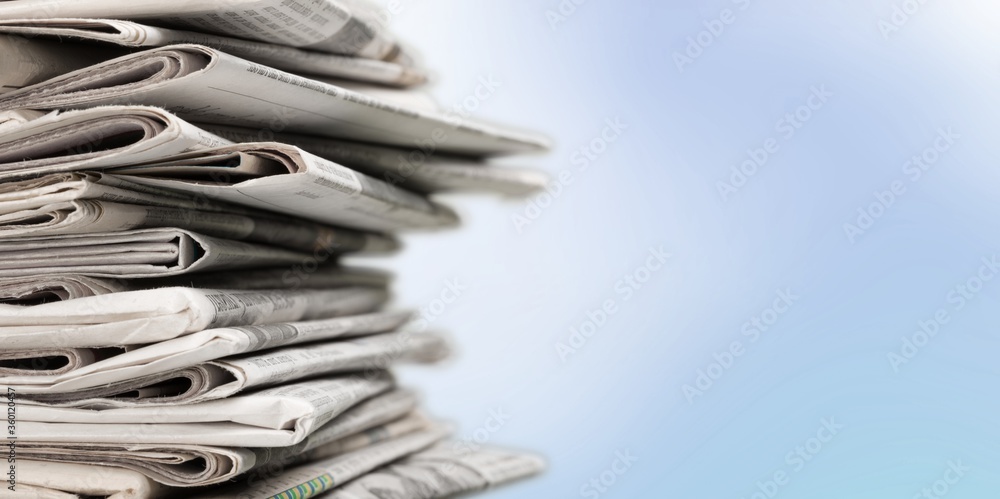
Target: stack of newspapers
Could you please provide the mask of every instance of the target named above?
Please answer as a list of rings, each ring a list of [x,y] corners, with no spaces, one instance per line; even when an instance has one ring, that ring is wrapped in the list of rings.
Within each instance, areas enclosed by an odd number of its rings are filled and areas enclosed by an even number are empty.
[[[386,29],[386,17],[364,0],[0,0],[0,384],[9,414],[3,442],[10,469],[1,497],[224,498],[435,498],[479,490],[540,472],[543,462],[535,456],[449,442],[450,428],[420,411],[415,393],[397,385],[388,368],[398,363],[432,363],[447,357],[448,345],[441,335],[424,329],[411,312],[388,307],[390,278],[386,272],[343,264],[345,255],[389,255],[398,250],[397,232],[455,227],[459,219],[432,195],[453,190],[525,195],[545,186],[544,174],[498,165],[490,158],[545,150],[546,140],[532,134],[478,122],[442,109],[418,89],[428,79],[417,58]]]

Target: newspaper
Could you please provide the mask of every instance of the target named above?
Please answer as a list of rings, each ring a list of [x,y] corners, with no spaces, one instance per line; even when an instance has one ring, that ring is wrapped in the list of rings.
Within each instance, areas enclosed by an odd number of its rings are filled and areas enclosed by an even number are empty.
[[[42,275],[22,278],[0,279],[0,304],[12,304],[29,305],[55,301],[62,301],[90,296],[101,295],[129,290],[129,286],[123,280],[95,278],[79,275]]]
[[[363,433],[352,435],[339,440],[316,446],[300,455],[300,461],[305,462],[327,459],[357,450],[397,437],[428,429],[432,426],[429,420],[418,414],[415,414],[372,429]]]
[[[279,142],[296,146],[306,151],[389,183],[422,193],[465,191],[497,193],[510,196],[524,196],[543,189],[549,181],[548,175],[535,170],[494,165],[472,158],[436,154],[431,150],[398,148],[311,136],[288,134],[274,134],[273,138]],[[261,140],[262,134],[251,129],[213,125],[200,125],[206,130],[234,142],[255,142]]]
[[[349,287],[365,287],[386,289],[392,278],[392,274],[384,270],[361,267],[343,267],[330,263],[323,263],[325,259],[317,258],[316,261],[310,261],[290,269],[285,267],[266,269],[245,270],[238,273],[226,272],[211,272],[153,279],[127,281],[135,289],[147,289],[159,287],[178,286],[201,288],[247,290],[276,289],[325,289]]]
[[[144,165],[119,168],[110,171],[133,182],[156,188],[168,189],[231,203],[307,218],[318,222],[366,230],[395,231],[410,229],[450,227],[458,223],[458,216],[448,207],[306,152],[296,147],[278,143],[252,143],[227,146],[163,159]]]
[[[4,34],[0,29],[0,68],[4,68],[0,75],[0,95],[33,84],[124,55],[125,51],[107,47],[68,46],[55,41],[29,38]]]
[[[431,93],[422,88],[405,88],[391,87],[369,83],[335,78],[316,76],[315,80],[335,86],[360,94],[413,110],[420,110],[432,112],[442,112],[442,107]]]
[[[209,270],[259,268],[299,264],[313,257],[309,254],[280,248],[211,237],[180,229],[162,228],[60,236],[28,237],[0,241],[0,279],[23,277],[45,274],[79,274],[97,277],[138,278],[176,275]]]
[[[427,499],[450,497],[486,489],[537,474],[544,470],[545,464],[543,460],[535,456],[485,448],[464,451],[458,450],[455,444],[445,443],[416,454],[367,474],[334,490],[328,497],[332,499],[383,499],[388,498]]]
[[[199,129],[160,109],[142,106],[107,106],[76,111],[56,111],[40,116],[36,113],[28,114],[21,111],[9,111],[2,113],[11,124],[0,137],[0,181],[58,172],[99,169],[153,160],[167,156],[229,144],[229,141]]]
[[[353,224],[356,228],[393,229],[449,226],[458,220],[452,211],[427,199],[287,145],[272,143],[233,145],[229,141],[202,130],[160,109],[140,106],[114,106],[55,113],[27,121],[0,136],[0,181],[50,174],[42,180],[27,179],[0,191],[0,200],[7,201],[1,213],[23,211],[23,217],[52,203],[83,199],[220,212],[235,212],[225,202],[255,206],[257,212],[234,210],[238,214],[264,218],[262,211],[277,211],[330,224]],[[129,178],[93,173],[64,173],[146,164],[161,164],[169,159],[168,167],[128,168]],[[187,195],[137,183],[135,175],[155,175],[173,177],[165,186],[187,190]],[[225,228],[228,223],[214,223]]]
[[[431,111],[409,108],[333,85],[298,76],[255,63],[200,45],[184,44],[146,50],[76,71],[0,96],[0,110],[81,108],[112,104],[154,105],[164,107],[191,121],[314,135],[393,145],[406,148],[431,147],[438,151],[479,156],[538,151],[547,148],[546,140],[535,135],[468,120],[456,112]]]
[[[321,250],[336,255],[352,252],[390,252],[399,249],[398,240],[386,235],[339,228],[291,217],[211,201],[205,198],[147,186],[116,177],[97,173],[61,173],[34,179],[0,183],[0,238],[114,232],[142,228],[179,228],[214,237],[273,245],[308,253]]]
[[[35,375],[58,376],[75,371],[104,359],[118,355],[126,350],[121,347],[82,349],[74,348],[50,348],[26,351],[6,350],[0,350],[0,383],[8,382],[13,389],[17,377],[24,375]]]
[[[246,270],[236,273],[226,271],[191,274],[173,277],[146,279],[128,279],[97,278],[80,275],[45,275],[0,279],[0,304],[32,305],[116,293],[164,287],[189,287],[211,289],[232,289],[253,290],[276,289],[313,289],[355,287],[387,288],[391,277],[388,273],[372,269],[343,267],[315,262],[308,262],[301,266]]]
[[[4,111],[0,111],[0,134],[5,133],[10,130],[17,128],[31,120],[37,119],[45,115],[45,112],[32,110],[23,110]]]
[[[315,497],[387,464],[425,449],[447,437],[449,430],[444,427],[436,427],[431,429],[407,435],[373,445],[339,456],[295,467],[263,480],[239,484],[216,491],[194,496],[198,499],[235,499],[288,498],[305,499]]]
[[[276,469],[283,470],[308,460],[312,452],[318,449],[325,449],[329,450],[329,446],[364,433],[370,438],[378,435],[380,427],[400,420],[416,417],[417,397],[413,392],[396,389],[384,394],[374,397],[355,406],[311,434],[303,441],[293,446],[273,448],[251,448],[253,455],[253,464],[245,478],[249,481],[257,481],[269,478]]]
[[[280,349],[195,365],[172,371],[126,379],[106,372],[101,376],[85,376],[50,385],[22,384],[22,379],[0,380],[0,384],[15,388],[24,402],[59,407],[76,407],[94,409],[189,404],[225,398],[250,389],[286,383],[309,377],[356,371],[360,372],[384,369],[397,362],[434,362],[446,357],[447,347],[442,337],[431,334],[420,334],[407,337],[394,333],[360,339],[329,342],[301,347]],[[93,383],[97,377],[111,379],[105,384]]]
[[[242,214],[262,219],[267,217],[259,211],[274,211],[331,224],[350,224],[363,229],[400,229],[454,225],[458,219],[452,211],[425,198],[288,145],[272,143],[234,145],[158,109],[138,106],[118,106],[52,114],[31,121],[0,137],[0,180],[50,174],[41,180],[27,178],[0,192],[4,212],[38,210],[52,203],[84,199],[147,205],[155,203],[172,207]],[[126,177],[97,173],[66,173],[143,164],[167,164],[159,167],[133,167],[118,171],[130,174]],[[140,174],[174,177],[172,182],[153,182],[139,178]],[[232,203],[253,205],[258,211],[236,210]],[[175,132],[153,133],[164,125]],[[109,138],[123,135],[130,138],[125,141]],[[258,232],[277,231],[274,226]],[[164,187],[188,193],[170,192]]]
[[[52,19],[0,19],[0,33],[36,38],[41,37],[108,43],[131,48],[161,47],[174,44],[200,44],[258,63],[296,74],[340,78],[386,85],[405,87],[427,82],[426,72],[421,69],[396,62],[338,55],[222,36],[150,26],[128,21],[104,19]],[[88,63],[67,67],[63,70],[44,73],[44,78],[34,77],[28,83],[35,83],[101,61],[97,59]]]
[[[165,373],[238,354],[311,342],[326,341],[393,331],[403,325],[414,315],[409,312],[380,312],[293,323],[270,323],[262,325],[208,329],[185,336],[125,350],[119,347],[112,347],[118,351],[106,352],[107,348],[94,348],[7,350],[1,355],[19,361],[20,369],[15,366],[3,368],[0,384],[11,386],[24,393],[66,392],[109,384],[158,373]]]
[[[5,499],[78,499],[82,498],[131,499],[156,499],[174,497],[168,488],[153,481],[141,473],[119,468],[70,463],[41,461],[30,459],[17,459],[17,483],[13,492],[5,488],[0,494]]]
[[[403,48],[387,30],[376,8],[369,2],[354,0],[185,0],[166,2],[159,0],[132,0],[128,2],[84,0],[20,0],[0,2],[0,19],[107,18],[153,21],[190,30],[213,33],[324,52],[390,61],[410,59]]]
[[[263,480],[276,469],[283,469],[310,459],[315,449],[330,451],[337,449],[342,453],[428,427],[425,418],[411,414],[417,400],[412,393],[397,390],[373,398],[349,409],[296,445],[276,448],[250,448],[195,445],[38,443],[18,441],[18,455],[26,459],[85,464],[100,464],[139,471],[157,482],[173,487],[188,487],[212,485],[228,481],[238,477],[242,480]]]
[[[311,433],[348,409],[369,398],[389,391],[394,386],[391,378],[385,372],[368,376],[330,377],[298,382],[219,400],[195,404],[171,406],[151,406],[97,410],[51,407],[28,404],[19,405],[18,440],[45,443],[176,444],[239,447],[284,447],[300,443]]]
[[[493,487],[539,473],[544,469],[544,461],[534,456],[491,449],[483,449],[462,453],[453,451],[448,443],[433,444],[445,431],[414,418],[397,421],[367,434],[348,437],[332,444],[346,451],[315,465],[308,465],[286,472],[281,468],[271,476],[236,476],[235,483],[223,489],[201,494],[200,498],[253,499],[268,497],[313,497],[321,492],[331,499],[384,499],[388,498],[427,499],[448,497]],[[110,497],[148,498],[186,496],[192,492],[155,483],[150,478],[175,487],[191,486],[191,482],[177,482],[158,475],[150,469],[123,462],[111,446],[89,449],[83,446],[68,446],[52,457],[60,461],[46,462],[34,456],[40,449],[26,445],[27,460],[19,462],[19,468],[31,473],[32,478],[24,481],[19,486],[43,484],[48,488],[80,494],[132,493]],[[152,455],[147,460],[152,461],[161,449],[144,446],[130,446],[117,448],[137,456]],[[96,466],[66,462],[61,459],[81,459],[69,451],[83,453],[115,467]],[[187,458],[194,456],[216,457],[195,447]],[[197,483],[207,485],[223,482],[218,478]],[[182,447],[167,452],[180,455]],[[46,473],[59,473],[59,477],[46,477]],[[42,495],[24,495],[33,498],[49,497]]]
[[[35,350],[63,348],[119,347],[125,345],[139,345],[165,341],[208,329],[319,319],[371,312],[387,301],[387,293],[380,289],[364,288],[241,291],[180,288],[155,289],[112,294],[30,306],[0,305],[0,339],[7,350]]]

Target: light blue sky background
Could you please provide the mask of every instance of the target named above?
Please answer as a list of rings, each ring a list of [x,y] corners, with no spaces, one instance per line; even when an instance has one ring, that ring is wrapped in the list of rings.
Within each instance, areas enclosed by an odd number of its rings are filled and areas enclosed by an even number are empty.
[[[433,413],[456,421],[463,437],[483,428],[492,409],[510,416],[488,443],[537,451],[549,458],[550,470],[539,478],[493,492],[491,498],[603,497],[755,498],[760,485],[784,498],[909,499],[948,476],[948,498],[992,498],[1000,488],[1000,429],[997,402],[1000,278],[977,285],[975,276],[993,277],[987,261],[1000,251],[1000,171],[996,169],[1000,67],[1000,6],[984,0],[929,0],[884,37],[879,20],[892,23],[895,2],[588,0],[553,28],[546,11],[559,9],[560,1],[494,2],[459,0],[398,0],[393,23],[437,72],[436,98],[449,107],[474,92],[480,78],[491,76],[503,85],[481,105],[475,116],[545,131],[557,144],[549,156],[511,160],[573,179],[529,224],[517,228],[512,217],[525,214],[527,202],[453,197],[467,223],[459,232],[407,237],[408,249],[397,260],[399,304],[430,305],[452,279],[467,287],[458,300],[434,315],[434,326],[453,333],[459,356],[441,368],[404,370],[403,381],[422,388]],[[608,299],[619,310],[564,362],[555,348]],[[724,200],[718,185],[771,138],[774,151],[745,183]],[[662,247],[673,256],[626,300],[616,282],[641,269],[650,249]],[[684,385],[694,383],[735,340],[744,351],[700,396],[685,397]],[[674,60],[710,21],[721,16],[732,21],[681,73]],[[583,171],[572,155],[600,136],[609,118],[629,127]],[[899,194],[864,233],[850,240],[844,229],[895,183]],[[940,309],[949,319],[925,345],[917,322],[931,320]],[[894,371],[888,354],[903,355],[903,336],[924,345]],[[791,137],[778,121],[795,111],[811,115]],[[936,161],[914,182],[908,159],[925,153]],[[621,476],[610,473],[618,451],[638,458]],[[744,324],[762,315],[774,323],[756,339]],[[769,312],[780,290],[796,297],[781,315]],[[822,105],[803,112],[815,87],[833,94]],[[615,483],[595,495],[583,486],[602,475]],[[834,436],[819,430],[831,419],[843,428]],[[960,477],[949,472],[949,461],[971,468]],[[940,128],[958,135],[950,145],[938,139]],[[803,466],[793,454],[811,443]],[[788,479],[771,488],[776,473]]]

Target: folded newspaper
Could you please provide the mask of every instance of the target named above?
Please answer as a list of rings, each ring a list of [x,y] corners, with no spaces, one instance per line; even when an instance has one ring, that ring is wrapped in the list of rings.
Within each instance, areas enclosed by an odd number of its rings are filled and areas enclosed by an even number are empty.
[[[434,334],[404,335],[396,333],[357,339],[324,342],[312,345],[283,348],[211,361],[174,370],[122,378],[128,369],[70,378],[66,381],[42,385],[30,379],[15,379],[3,383],[19,392],[23,402],[53,406],[98,409],[152,405],[170,405],[190,404],[225,398],[251,389],[296,381],[304,378],[350,372],[361,372],[387,369],[396,363],[408,361],[430,363],[446,357],[447,349],[442,338]],[[94,383],[99,377],[109,381]]]
[[[124,51],[105,48],[63,44],[56,41],[7,35],[0,29],[0,73],[0,94],[2,94],[44,81],[57,76],[115,58],[124,55]]]
[[[380,438],[399,435],[400,421],[410,430],[426,426],[426,420],[414,414],[418,400],[413,393],[403,390],[394,390],[364,401],[347,410],[294,446],[262,448],[172,444],[123,444],[19,442],[21,456],[30,459],[89,464],[96,463],[121,467],[141,472],[160,483],[176,487],[192,487],[222,483],[244,474],[246,479],[263,478],[275,469],[284,468],[310,460],[312,455],[335,454],[355,443],[359,437]]]
[[[182,229],[160,228],[83,234],[31,237],[0,240],[0,279],[22,277],[44,274],[72,274],[99,277],[139,278],[176,275],[209,270],[233,270],[298,264],[311,257],[310,253],[293,251],[276,247],[211,237]]]
[[[306,343],[348,338],[393,331],[404,325],[411,317],[410,312],[378,312],[370,314],[352,315],[320,320],[208,329],[181,337],[133,348],[111,347],[118,351],[107,352],[108,347],[9,350],[2,353],[8,362],[0,371],[0,383],[17,387],[22,394],[68,391],[99,386],[148,375],[169,372],[234,355]]]
[[[335,227],[286,216],[215,202],[202,201],[196,196],[146,186],[100,173],[51,174],[34,180],[0,183],[0,238],[111,232],[145,228],[180,228],[213,237],[272,245],[303,252],[324,250],[336,255],[353,252],[389,252],[398,249],[399,243],[390,236]]]
[[[207,124],[202,124],[204,129],[231,141],[243,143],[273,140],[299,147],[306,151],[389,183],[422,193],[461,191],[493,192],[513,196],[524,196],[543,189],[549,181],[548,176],[535,170],[496,165],[473,158],[436,153],[434,148],[425,146],[409,149],[312,136],[289,134],[275,134],[269,131],[256,131],[251,129]]]
[[[109,170],[117,175],[127,176],[133,182],[156,188],[168,189],[218,200],[310,219],[321,222],[362,229],[399,231],[404,229],[449,227],[458,223],[457,215],[451,209],[420,196],[306,152],[296,147],[278,143],[251,143],[227,146],[166,158],[147,164]]]
[[[463,453],[450,452],[448,442],[424,445],[442,434],[427,430],[377,442],[373,445],[354,450],[320,464],[279,473],[256,482],[244,481],[220,490],[195,496],[202,499],[307,498],[321,494],[332,499],[384,499],[388,498],[431,499],[453,497],[501,485],[537,474],[544,469],[544,462],[536,456],[492,449],[484,449]],[[180,491],[147,478],[148,468],[138,472],[133,470],[63,462],[49,462],[33,459],[22,465],[36,478],[26,485],[34,495],[22,496],[34,498],[54,498],[77,497],[81,494],[119,499],[152,499],[177,496]],[[140,449],[128,448],[131,453]],[[414,453],[405,452],[417,448]]]
[[[186,152],[225,145],[231,142],[199,129],[161,109],[139,106],[109,106],[69,112],[52,112],[48,114],[18,110],[0,112],[0,118],[10,123],[0,137],[0,180],[59,172],[101,169],[153,160]]]
[[[167,2],[160,0],[131,0],[127,2],[92,0],[17,0],[0,2],[0,19],[102,18],[148,20],[198,31],[213,33],[324,52],[383,60],[408,61],[408,56],[402,47],[388,31],[375,6],[364,0],[244,0],[204,1],[186,0]]]
[[[34,442],[209,445],[239,447],[284,447],[300,443],[314,431],[352,407],[372,397],[387,392],[395,386],[391,377],[384,373],[320,378],[286,384],[224,399],[195,404],[112,408],[101,410],[52,407],[22,403],[18,408],[18,438]]]
[[[20,204],[38,208],[45,198],[22,190],[32,185],[40,195],[71,189],[90,192],[86,198],[147,204],[156,197],[173,207],[219,212],[231,211],[225,204],[243,204],[257,209],[256,219],[266,218],[259,211],[278,212],[330,224],[373,230],[390,230],[450,226],[458,222],[454,212],[438,203],[288,145],[277,143],[227,145],[231,142],[202,130],[160,109],[137,106],[113,106],[67,112],[56,112],[24,122],[0,136],[0,180],[66,172],[132,166],[114,171],[129,175],[125,179],[106,175],[49,176],[44,180],[29,179],[8,189]],[[73,199],[63,193],[61,200]],[[64,186],[59,181],[72,182]]]
[[[437,427],[365,447],[359,450],[295,467],[264,480],[250,481],[227,487],[219,491],[196,496],[199,499],[219,499],[244,498],[249,499],[279,497],[300,498],[310,498],[335,489],[337,487],[387,464],[430,447],[448,437],[450,431],[444,427]]]
[[[3,497],[15,499],[71,499],[94,498],[119,499],[155,499],[171,497],[169,489],[153,481],[141,473],[121,468],[60,462],[40,461],[28,459],[20,459],[17,464],[18,484]]]
[[[332,499],[382,499],[386,498],[429,499],[451,497],[483,490],[537,474],[544,470],[544,461],[536,456],[493,449],[457,450],[459,445],[444,443],[372,472],[333,490],[328,497]]]
[[[296,74],[338,78],[395,86],[405,87],[425,83],[428,75],[421,69],[397,62],[338,55],[230,37],[153,26],[122,20],[74,18],[56,18],[52,19],[0,19],[0,33],[23,36],[33,40],[49,38],[74,41],[101,42],[129,48],[146,48],[180,44],[201,44],[255,62]],[[67,52],[93,54],[93,47],[73,49],[67,42],[59,45],[42,41],[46,46],[58,49],[41,53],[35,61],[61,60]],[[73,65],[60,67],[55,71],[27,74],[31,83],[42,81],[41,75],[56,76],[112,57],[97,58],[92,55],[89,59],[75,60]]]
[[[219,290],[188,288],[159,288],[147,290],[109,294],[30,306],[0,305],[0,336],[5,350],[32,350],[36,349],[110,347],[147,344],[164,341],[210,329],[320,319],[371,312],[384,304],[388,297],[386,291],[375,288],[361,288],[278,290]]]
[[[147,50],[102,63],[1,95],[0,110],[81,108],[123,103],[164,107],[191,121],[307,134],[385,144],[411,148],[423,144],[439,151],[480,156],[538,151],[547,148],[547,140],[536,135],[469,120],[456,113],[409,108],[330,84],[302,77],[248,61],[202,45],[183,44]],[[20,3],[27,0],[15,0],[1,4]]]
[[[323,264],[318,257],[316,261],[309,261],[300,266],[246,270],[236,273],[225,271],[190,274],[173,277],[144,279],[127,279],[101,278],[68,274],[40,275],[0,279],[0,304],[33,305],[115,293],[169,287],[181,287],[236,290],[297,289],[330,289],[348,287],[366,287],[386,289],[391,279],[388,273],[372,269],[345,267],[329,264]]]
[[[352,407],[308,436],[302,443],[293,446],[269,448],[225,447],[202,445],[163,444],[95,444],[19,442],[19,455],[34,462],[73,463],[80,465],[96,464],[112,468],[92,467],[88,470],[93,480],[100,483],[105,471],[114,478],[120,478],[116,468],[132,470],[148,478],[152,490],[182,492],[154,485],[154,481],[173,487],[194,487],[223,483],[241,475],[245,476],[247,481],[268,479],[276,469],[284,469],[299,463],[356,451],[366,446],[432,428],[431,424],[424,418],[413,412],[417,402],[413,393],[396,390],[372,398]],[[86,492],[75,487],[79,483],[62,484],[63,491]],[[111,479],[103,486],[113,486]]]

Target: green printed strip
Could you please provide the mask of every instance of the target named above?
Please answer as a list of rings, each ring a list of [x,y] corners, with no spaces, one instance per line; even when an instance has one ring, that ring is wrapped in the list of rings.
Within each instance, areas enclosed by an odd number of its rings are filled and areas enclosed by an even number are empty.
[[[270,497],[269,499],[306,499],[314,497],[320,493],[325,492],[332,488],[334,484],[334,480],[332,476],[327,474]]]

